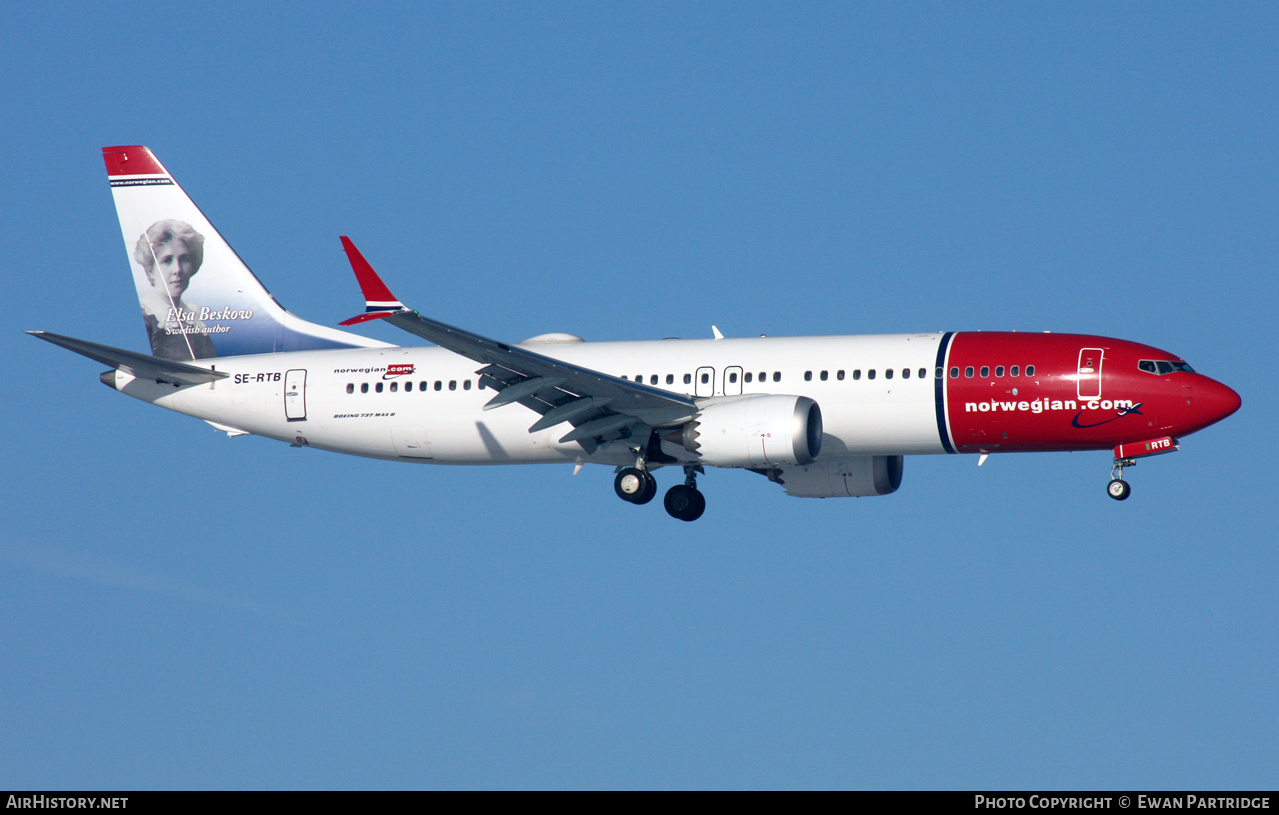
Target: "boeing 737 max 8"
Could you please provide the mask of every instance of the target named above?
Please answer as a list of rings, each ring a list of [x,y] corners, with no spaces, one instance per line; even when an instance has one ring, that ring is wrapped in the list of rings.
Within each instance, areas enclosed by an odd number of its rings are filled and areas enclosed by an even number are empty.
[[[743,468],[765,475],[795,497],[884,496],[899,488],[906,455],[1114,449],[1109,495],[1122,501],[1130,493],[1122,471],[1137,458],[1178,450],[1178,439],[1223,419],[1241,406],[1235,391],[1193,370],[1181,357],[1143,344],[1098,336],[985,332],[725,339],[587,342],[568,334],[548,334],[509,344],[439,322],[402,306],[348,238],[341,239],[366,299],[366,311],[342,325],[380,318],[434,345],[395,346],[301,320],[281,307],[146,147],[105,147],[103,153],[152,351],[142,354],[46,332],[30,333],[109,366],[100,380],[126,395],[204,420],[229,435],[256,434],[300,446],[406,462],[448,464],[586,463],[615,467],[615,493],[630,503],[645,504],[656,495],[655,469],[681,467],[683,478],[665,493],[665,509],[676,519],[695,521],[706,507],[695,480],[706,466]]]

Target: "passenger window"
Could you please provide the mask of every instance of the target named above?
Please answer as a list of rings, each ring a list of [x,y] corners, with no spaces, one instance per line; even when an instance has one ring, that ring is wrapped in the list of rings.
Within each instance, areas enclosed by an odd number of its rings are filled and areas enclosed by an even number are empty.
[[[918,379],[925,379],[927,375],[927,369],[921,367],[918,371]]]
[[[1020,370],[1020,366],[1015,365],[1010,367],[1010,376],[1014,377],[1018,377]]]
[[[868,380],[874,380],[876,377],[876,369],[869,369],[867,374]]]
[[[657,385],[659,382],[659,375],[651,375],[650,380],[650,385]]]
[[[753,372],[748,372],[744,374],[744,383],[751,383],[753,379]]]
[[[396,382],[392,382],[390,386],[390,391],[393,392],[397,392],[398,390],[398,383]]]
[[[967,378],[971,378],[974,376],[975,370],[973,366],[967,366],[964,371],[964,376]]]
[[[687,373],[683,375],[683,383],[687,385],[687,384],[691,384],[692,380],[692,375]]]
[[[983,379],[989,377],[989,373],[990,371],[989,366],[982,366],[980,371],[980,375]]]
[[[891,369],[886,369],[885,375],[886,379],[892,379],[894,374],[893,369],[889,368]],[[872,379],[874,372],[872,370]]]
[[[804,380],[807,381],[811,381],[812,379],[812,372],[810,371],[806,371],[804,375]]]
[[[862,373],[860,369],[854,369],[852,379],[856,381],[860,380]]]
[[[1025,371],[1025,375],[1032,378],[1035,374],[1035,365],[1027,365]]]
[[[758,376],[758,380],[762,383],[767,381],[767,376],[766,372],[760,372]]]
[[[375,384],[375,389],[377,393],[383,393],[383,382],[379,382]]]
[[[781,372],[773,372],[773,382],[781,382]]]
[[[996,366],[995,373],[995,377],[1004,377],[1004,366]]]
[[[828,371],[824,370],[820,372],[820,381],[828,381]]]
[[[674,374],[667,374],[665,380],[667,385],[671,385],[674,384]]]
[[[905,380],[906,379],[910,378],[910,369],[903,369],[902,372],[902,376]]]
[[[733,384],[737,383],[738,379],[738,374],[735,372],[731,372],[729,375],[729,383]]]
[[[346,394],[354,394],[354,383],[348,383],[346,387]]]
[[[709,384],[709,373],[702,373],[700,377],[701,384]]]
[[[453,391],[457,389],[457,382],[455,381],[450,381],[449,384],[449,391]]]
[[[368,383],[361,383],[360,389],[362,393],[368,393],[369,388]]]
[[[463,383],[463,390],[470,390],[472,386],[471,380],[465,380]]]
[[[959,374],[959,367],[952,367],[950,370],[950,378],[958,378]],[[971,376],[971,372],[969,375]]]
[[[442,390],[443,386],[443,381],[437,380],[434,384],[434,390],[438,392]]]
[[[845,370],[839,370],[836,376],[837,380],[842,381],[845,379]]]

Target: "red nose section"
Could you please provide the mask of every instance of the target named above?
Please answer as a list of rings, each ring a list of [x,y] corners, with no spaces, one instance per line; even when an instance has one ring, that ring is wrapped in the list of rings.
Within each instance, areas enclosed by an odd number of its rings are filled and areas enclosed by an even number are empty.
[[[1233,389],[1221,383],[1203,376],[1201,381],[1195,384],[1191,401],[1198,429],[1222,420],[1237,411],[1241,405],[1241,398]]]

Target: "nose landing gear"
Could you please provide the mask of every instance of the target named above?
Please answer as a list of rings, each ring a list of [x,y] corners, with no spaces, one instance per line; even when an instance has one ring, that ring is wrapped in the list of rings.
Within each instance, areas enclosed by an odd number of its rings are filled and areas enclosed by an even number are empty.
[[[1112,479],[1107,486],[1107,494],[1112,498],[1119,501],[1127,499],[1131,492],[1131,486],[1123,480],[1123,469],[1127,466],[1136,466],[1136,461],[1131,458],[1114,458],[1111,474]]]

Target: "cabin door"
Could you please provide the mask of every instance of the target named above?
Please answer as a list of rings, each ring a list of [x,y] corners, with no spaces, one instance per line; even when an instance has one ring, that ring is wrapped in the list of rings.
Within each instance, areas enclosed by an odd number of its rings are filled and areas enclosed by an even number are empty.
[[[288,370],[285,375],[284,404],[286,419],[291,422],[296,421],[306,421],[305,389],[306,373],[305,369]]]
[[[1104,350],[1097,348],[1085,348],[1080,350],[1078,362],[1077,395],[1080,400],[1100,399],[1101,395],[1101,380]]]

